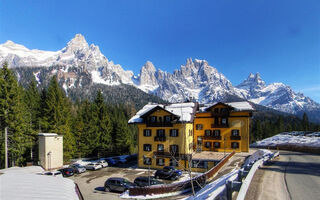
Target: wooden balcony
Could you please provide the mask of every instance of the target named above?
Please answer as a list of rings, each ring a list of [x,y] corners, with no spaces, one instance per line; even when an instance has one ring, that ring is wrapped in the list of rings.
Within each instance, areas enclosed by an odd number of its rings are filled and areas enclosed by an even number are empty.
[[[164,136],[155,136],[154,139],[154,141],[158,141],[162,142],[166,141],[166,137]]]
[[[173,127],[173,124],[171,123],[166,122],[168,123],[165,122],[154,122],[156,123],[147,122],[146,125],[148,127]]]
[[[211,124],[211,128],[229,128],[229,124]]]
[[[241,140],[241,136],[230,136],[230,140]]]
[[[206,140],[220,140],[223,138],[220,136],[204,136],[203,139]]]

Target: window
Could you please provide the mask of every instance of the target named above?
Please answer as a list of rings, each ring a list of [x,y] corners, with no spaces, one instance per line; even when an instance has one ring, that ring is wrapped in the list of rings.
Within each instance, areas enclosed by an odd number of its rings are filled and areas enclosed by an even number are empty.
[[[162,123],[162,117],[159,117],[159,122]]]
[[[175,154],[175,153],[179,153],[179,146],[177,145],[170,145],[170,153]]]
[[[162,144],[158,144],[157,147],[157,151],[159,151],[163,152],[164,150],[164,145]]]
[[[237,142],[232,142],[231,145],[231,147],[235,149],[239,148],[239,143]]]
[[[205,130],[205,136],[211,136],[211,130]]]
[[[178,166],[179,165],[179,161],[175,159],[170,159],[169,167],[170,166]]]
[[[165,162],[163,158],[157,158],[156,162],[157,160],[157,165],[160,166],[164,166],[165,164]]]
[[[148,157],[144,157],[144,165],[151,165],[152,163],[152,159]]]
[[[189,136],[193,136],[193,130],[191,129],[189,129]]]
[[[226,108],[222,108],[221,111],[221,113],[225,114],[228,113],[228,109]]]
[[[222,118],[221,123],[222,125],[226,125],[227,123],[227,118]]]
[[[214,130],[213,133],[214,136],[216,137],[220,136],[220,130]]]
[[[197,140],[198,144],[198,145],[202,145],[202,137],[198,136]]]
[[[152,148],[151,144],[144,144],[143,147],[144,151],[151,151],[152,149]]]
[[[196,130],[202,130],[203,129],[203,125],[201,124],[196,124]]]
[[[165,116],[164,119],[166,123],[172,122],[171,121],[171,116],[169,115],[167,116]]]
[[[240,134],[239,135],[239,130],[232,130],[231,135],[234,136],[239,136]]]
[[[150,137],[151,135],[151,129],[144,129],[143,135],[146,137]]]
[[[211,142],[205,142],[205,146],[206,148],[210,148],[211,146]]]
[[[193,160],[192,161],[192,168],[200,168],[207,169],[208,167],[208,162],[207,161]]]
[[[219,113],[219,108],[214,108],[214,113]]]
[[[149,118],[151,123],[155,123],[157,120],[156,116],[152,116]]]
[[[215,148],[220,148],[220,142],[215,142],[213,143],[214,147]]]
[[[178,137],[178,129],[171,129],[170,132],[170,137]]]
[[[216,117],[214,120],[214,124],[217,125],[219,124],[219,118]]]
[[[165,135],[165,130],[163,129],[158,129],[157,132],[157,136],[160,137],[164,137]]]

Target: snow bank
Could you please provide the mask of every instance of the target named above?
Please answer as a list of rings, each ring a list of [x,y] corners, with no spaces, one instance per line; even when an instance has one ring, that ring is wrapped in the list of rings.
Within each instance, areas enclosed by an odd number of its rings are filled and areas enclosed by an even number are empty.
[[[250,147],[276,147],[280,145],[290,145],[294,146],[313,147],[320,147],[320,133],[318,132],[311,133],[309,132],[291,132],[289,133],[281,133],[272,137],[267,138],[261,141],[257,141],[257,142],[250,145]]]
[[[264,157],[269,154],[272,154],[272,152],[268,150],[258,149],[260,150],[258,150],[255,152],[246,160],[244,165],[246,165],[250,163],[252,163]]]

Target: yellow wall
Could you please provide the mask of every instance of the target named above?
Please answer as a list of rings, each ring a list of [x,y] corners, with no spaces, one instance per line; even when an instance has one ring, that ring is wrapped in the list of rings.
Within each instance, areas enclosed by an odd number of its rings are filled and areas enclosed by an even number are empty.
[[[211,140],[202,139],[202,150],[206,151],[211,150],[221,152],[225,151],[228,152],[236,151],[237,152],[249,152],[249,122],[250,112],[231,112],[228,118],[228,122],[229,128],[211,128],[211,124],[214,124],[215,117],[211,117],[211,111],[203,113],[197,113],[194,122],[194,143],[197,145],[198,136],[205,136],[205,130],[220,130],[221,140],[217,140],[209,139]],[[234,129],[238,129],[242,140],[230,140],[231,132]],[[231,142],[239,142],[239,148],[235,149],[231,147]],[[203,124],[203,130],[196,130],[196,124]],[[220,142],[220,148],[213,148],[213,142]],[[205,142],[212,142],[211,148],[205,148]],[[218,105],[213,108],[221,108],[226,107],[222,105]]]
[[[162,168],[165,166],[169,166],[170,158],[164,158],[165,162],[164,166],[159,166],[156,164],[156,160],[153,156],[155,151],[157,151],[157,144],[164,144],[164,152],[169,152],[170,145],[179,145],[179,154],[189,154],[193,152],[193,146],[189,150],[189,144],[193,142],[193,132],[189,136],[189,130],[193,131],[193,123],[179,123],[174,125],[171,127],[147,127],[146,124],[138,124],[139,133],[138,138],[138,166],[146,168],[150,165],[144,165],[143,160],[144,162],[143,156],[152,158],[152,165],[149,166],[152,168]],[[154,138],[158,129],[164,129],[165,131],[166,141],[154,141]],[[161,110],[157,110],[149,116],[165,117],[169,113]],[[170,137],[170,129],[178,129],[178,137]],[[143,146],[145,144],[152,144],[152,151],[144,151]],[[179,160],[179,167],[175,168],[183,169],[186,164],[184,160]],[[151,129],[151,136],[149,137],[144,136],[144,129]]]

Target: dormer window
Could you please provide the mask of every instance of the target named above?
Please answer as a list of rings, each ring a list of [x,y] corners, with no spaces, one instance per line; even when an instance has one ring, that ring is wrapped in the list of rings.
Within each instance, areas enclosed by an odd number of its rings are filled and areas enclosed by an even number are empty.
[[[151,116],[150,118],[150,122],[153,123],[155,123],[157,120],[156,116]]]
[[[169,115],[167,116],[165,116],[165,121],[166,123],[170,123],[171,121],[171,116]]]
[[[228,109],[226,108],[222,108],[221,111],[221,113],[225,114],[228,113]]]
[[[222,126],[223,125],[227,125],[227,118],[222,118],[221,121]]]

